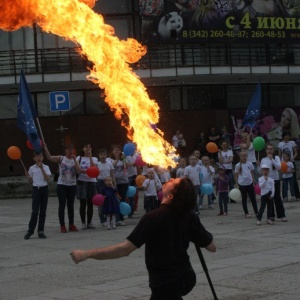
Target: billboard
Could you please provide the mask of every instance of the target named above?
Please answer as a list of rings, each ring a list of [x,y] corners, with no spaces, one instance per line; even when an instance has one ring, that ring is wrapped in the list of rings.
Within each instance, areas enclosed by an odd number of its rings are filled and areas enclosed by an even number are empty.
[[[257,118],[256,123],[252,130],[253,134],[253,137],[260,136],[264,138],[267,143],[273,144],[275,148],[278,148],[278,144],[282,139],[283,134],[288,133],[292,141],[293,139],[300,149],[300,107],[294,107],[292,108],[275,108],[267,110],[267,109],[262,110],[259,117]],[[239,149],[239,145],[241,142],[241,136],[244,131],[250,132],[250,128],[241,124],[245,115],[245,111],[231,111],[231,116],[232,122],[229,130],[231,134],[231,144],[234,149]]]
[[[294,43],[299,43],[300,33],[300,0],[139,0],[141,20],[142,20],[141,29],[142,42],[198,42],[234,42],[281,43],[285,42]]]

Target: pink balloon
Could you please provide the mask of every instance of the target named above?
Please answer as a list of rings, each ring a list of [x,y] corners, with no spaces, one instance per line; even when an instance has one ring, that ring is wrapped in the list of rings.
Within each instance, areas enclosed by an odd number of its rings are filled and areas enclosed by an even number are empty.
[[[135,165],[139,167],[142,167],[146,165],[146,164],[143,160],[141,156],[137,156],[135,161]]]
[[[105,198],[102,194],[95,194],[92,199],[93,204],[96,206],[102,206],[104,202]]]
[[[158,200],[161,202],[163,198],[163,192],[161,191],[159,191],[157,195],[158,195]]]
[[[257,183],[254,188],[255,194],[260,195],[261,193],[261,188],[260,188],[258,183]]]

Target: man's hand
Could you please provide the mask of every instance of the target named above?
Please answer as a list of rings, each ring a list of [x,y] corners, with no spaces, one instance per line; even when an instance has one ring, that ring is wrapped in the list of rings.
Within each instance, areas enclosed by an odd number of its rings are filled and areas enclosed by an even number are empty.
[[[77,265],[80,261],[81,262],[87,259],[87,252],[84,250],[73,250],[70,254],[72,258],[72,259]]]

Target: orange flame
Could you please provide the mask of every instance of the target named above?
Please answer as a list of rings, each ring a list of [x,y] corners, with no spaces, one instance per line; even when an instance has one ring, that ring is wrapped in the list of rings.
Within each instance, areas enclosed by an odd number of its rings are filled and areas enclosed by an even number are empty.
[[[94,12],[91,8],[94,4],[95,0],[18,0],[0,0],[0,28],[8,31],[15,30],[23,26],[30,26],[34,23],[38,24],[44,31],[52,33],[73,41],[80,46],[81,54],[86,56],[94,65],[88,78],[105,90],[106,101],[114,113],[116,118],[122,120],[122,125],[127,129],[128,137],[136,143],[144,161],[151,164],[164,167],[175,166],[174,158],[175,148],[164,140],[162,131],[158,130],[154,131],[149,124],[157,124],[159,120],[159,106],[154,100],[150,100],[145,87],[127,63],[137,62],[146,52],[146,48],[133,39],[121,41],[114,35],[114,29],[109,25],[105,24],[102,16]]]

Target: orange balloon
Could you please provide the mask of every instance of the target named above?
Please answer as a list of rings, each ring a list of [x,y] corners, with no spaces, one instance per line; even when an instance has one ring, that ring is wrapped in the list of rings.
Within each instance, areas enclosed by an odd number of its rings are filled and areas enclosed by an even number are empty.
[[[9,157],[10,158],[14,160],[20,159],[21,157],[21,152],[19,148],[15,146],[12,146],[7,149],[7,154]]]
[[[147,178],[143,175],[138,175],[135,180],[136,183],[138,187],[141,187],[146,179]]]
[[[207,143],[206,147],[207,151],[211,153],[215,153],[218,152],[218,147],[214,142],[210,142],[208,143]]]
[[[288,166],[286,162],[284,161],[282,161],[281,164],[281,171],[282,173],[286,173],[288,169]]]

